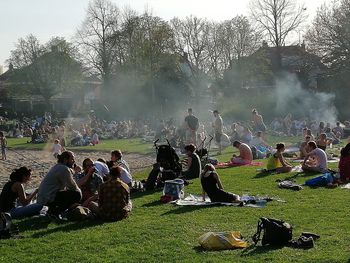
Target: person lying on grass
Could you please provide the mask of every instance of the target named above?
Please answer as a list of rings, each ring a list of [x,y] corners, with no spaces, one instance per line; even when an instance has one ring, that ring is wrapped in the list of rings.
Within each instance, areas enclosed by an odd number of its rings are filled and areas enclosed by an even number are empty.
[[[19,169],[15,169],[10,175],[10,179],[4,186],[0,195],[0,212],[9,212],[12,218],[20,218],[27,217],[39,214],[43,206],[39,204],[35,203],[31,203],[37,194],[38,191],[36,189],[31,195],[26,195],[24,188],[24,184],[28,182],[31,178],[31,170],[26,167],[20,167]],[[20,205],[15,205],[17,200]]]
[[[276,145],[276,149],[277,151],[269,157],[269,159],[267,163],[267,171],[270,172],[283,173],[287,173],[291,171],[292,169],[292,165],[288,163],[285,159],[282,154],[283,153],[285,149],[285,145],[283,143],[279,143]]]
[[[239,156],[235,156],[234,154],[232,159],[231,157],[231,162],[235,164],[242,165],[249,164],[252,162],[253,158],[252,152],[250,147],[246,144],[239,141],[234,141],[232,146],[238,149],[239,149]]]
[[[237,195],[224,191],[221,181],[218,174],[217,173],[214,166],[211,164],[206,164],[200,176],[201,185],[203,190],[202,197],[204,202],[205,200],[206,193],[212,202],[216,202],[235,203],[237,202],[240,203],[240,197]]]
[[[319,148],[318,149],[316,144],[314,141],[310,141],[307,146],[308,148],[309,153],[305,156],[302,166],[303,171],[306,172],[319,172],[323,173],[323,172],[327,171],[327,157],[326,152]],[[314,160],[310,161],[311,157]]]
[[[110,174],[107,181],[99,186],[98,195],[90,198],[88,202],[88,208],[101,219],[109,221],[116,221],[121,220],[128,217],[130,210],[131,212],[132,205],[130,199],[130,191],[128,185],[122,182],[120,178],[122,168],[118,166],[113,166],[110,170]]]

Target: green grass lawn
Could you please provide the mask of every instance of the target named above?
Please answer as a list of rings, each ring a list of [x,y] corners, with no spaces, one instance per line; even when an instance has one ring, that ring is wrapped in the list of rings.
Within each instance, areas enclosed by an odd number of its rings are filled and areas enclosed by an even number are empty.
[[[350,237],[349,202],[350,191],[344,189],[308,188],[298,192],[278,189],[275,180],[286,175],[257,176],[256,167],[243,167],[218,170],[226,190],[239,194],[266,195],[283,199],[286,203],[271,201],[265,208],[215,207],[208,208],[196,207],[179,207],[158,202],[162,192],[137,193],[132,196],[134,207],[129,219],[114,223],[85,222],[56,224],[50,223],[43,218],[26,219],[18,222],[24,239],[16,240],[1,240],[0,262],[229,262],[349,262]],[[287,248],[275,249],[252,247],[242,250],[234,250],[210,252],[204,251],[198,246],[198,237],[208,231],[222,231],[239,230],[248,241],[255,232],[258,218],[262,216],[272,217],[285,220],[294,226],[294,238],[304,231],[314,232],[322,236],[316,243],[316,247],[309,250]],[[200,193],[199,179],[195,179],[193,183],[185,188],[186,193]],[[302,183],[313,175],[301,175],[297,178],[297,182]],[[135,175],[138,179],[145,178],[150,170]]]
[[[113,150],[120,149],[125,153],[140,153],[144,154],[149,153],[154,151],[152,143],[146,143],[142,142],[140,138],[134,139],[125,139],[103,140],[98,144],[94,146],[67,147],[68,150],[77,151],[105,151],[109,152]],[[15,149],[37,150],[50,149],[54,143],[42,143],[38,144],[28,143],[27,142],[31,138],[8,138],[8,147],[11,147]]]
[[[84,222],[72,222],[60,224],[51,223],[44,218],[35,218],[18,221],[20,231],[24,238],[17,240],[0,240],[0,262],[260,262],[350,262],[350,230],[349,209],[350,191],[338,188],[334,189],[321,188],[311,189],[307,187],[298,192],[278,188],[275,180],[284,178],[288,175],[275,175],[259,176],[256,171],[257,167],[238,167],[218,170],[225,189],[236,194],[246,194],[277,197],[286,201],[286,203],[272,201],[263,208],[233,207],[180,207],[159,202],[161,192],[136,193],[132,195],[133,210],[128,219],[116,223]],[[316,242],[315,248],[308,250],[285,248],[274,249],[258,247],[250,247],[244,250],[204,251],[199,247],[198,237],[209,231],[223,231],[238,230],[251,243],[251,237],[255,232],[258,219],[263,216],[282,219],[292,224],[294,237],[298,237],[304,231],[320,234],[321,239]],[[197,194],[201,192],[199,179],[195,179],[185,190],[186,194]],[[301,174],[296,179],[298,183],[302,183],[314,175]],[[227,160],[232,153],[232,148],[227,148],[219,160]],[[148,177],[149,169],[135,175],[138,180]],[[134,148],[129,149],[139,149],[136,141]],[[332,164],[330,168],[336,168],[336,164]],[[118,144],[117,148],[125,149]]]

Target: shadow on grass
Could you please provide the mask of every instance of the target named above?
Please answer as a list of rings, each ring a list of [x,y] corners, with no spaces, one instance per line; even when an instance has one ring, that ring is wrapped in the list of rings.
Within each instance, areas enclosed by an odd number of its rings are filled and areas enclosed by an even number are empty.
[[[51,221],[46,217],[34,217],[25,219],[22,220],[14,223],[18,226],[20,232],[30,231],[42,229],[47,228]]]
[[[139,198],[141,198],[145,196],[154,194],[155,193],[160,193],[163,189],[162,187],[161,189],[149,190],[141,192],[132,192],[130,195],[131,199],[133,200]]]
[[[164,216],[172,214],[181,214],[189,212],[191,212],[202,209],[206,209],[208,208],[215,207],[213,205],[209,206],[175,206],[179,208],[171,210],[160,215],[163,216]]]
[[[153,207],[161,205],[164,205],[164,203],[163,203],[159,200],[155,200],[155,201],[145,204],[142,205],[142,207]]]
[[[257,179],[262,178],[272,175],[275,175],[273,173],[267,172],[260,172],[256,174],[253,178],[259,178]]]
[[[283,246],[260,246],[250,245],[250,246],[243,250],[241,254],[241,256],[252,256],[267,253],[271,251],[281,249],[285,247]]]
[[[47,229],[37,232],[32,235],[33,238],[40,238],[54,233],[61,232],[67,232],[74,231],[87,228],[92,227],[103,224],[104,222],[100,220],[84,220],[86,221],[70,222],[64,222],[60,224],[55,227]]]

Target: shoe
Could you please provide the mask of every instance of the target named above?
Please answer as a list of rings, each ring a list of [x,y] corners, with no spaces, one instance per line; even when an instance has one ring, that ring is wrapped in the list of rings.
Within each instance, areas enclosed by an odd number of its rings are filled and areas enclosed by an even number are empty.
[[[304,232],[300,235],[306,237],[311,237],[315,240],[319,239],[321,237],[319,235],[312,233],[308,232]]]
[[[47,213],[47,216],[52,222],[59,223],[66,221],[67,221],[67,220],[63,218],[60,214]]]

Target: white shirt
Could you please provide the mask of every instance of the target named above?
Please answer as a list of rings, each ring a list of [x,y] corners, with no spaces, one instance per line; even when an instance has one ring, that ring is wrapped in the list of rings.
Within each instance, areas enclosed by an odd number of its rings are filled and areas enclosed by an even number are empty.
[[[327,157],[326,152],[319,148],[317,148],[315,149],[309,153],[309,155],[314,157],[316,161],[316,166],[323,169],[327,169]]]
[[[61,154],[62,146],[59,144],[55,144],[54,143],[52,152],[55,154],[58,153],[56,154]]]
[[[121,169],[121,175],[120,179],[125,183],[129,185],[132,181],[132,177],[130,173],[124,168],[120,166],[119,166]]]
[[[104,163],[99,161],[95,161],[94,164],[96,170],[96,174],[97,173],[102,177],[104,177],[108,175],[110,171],[107,165],[107,164]]]

